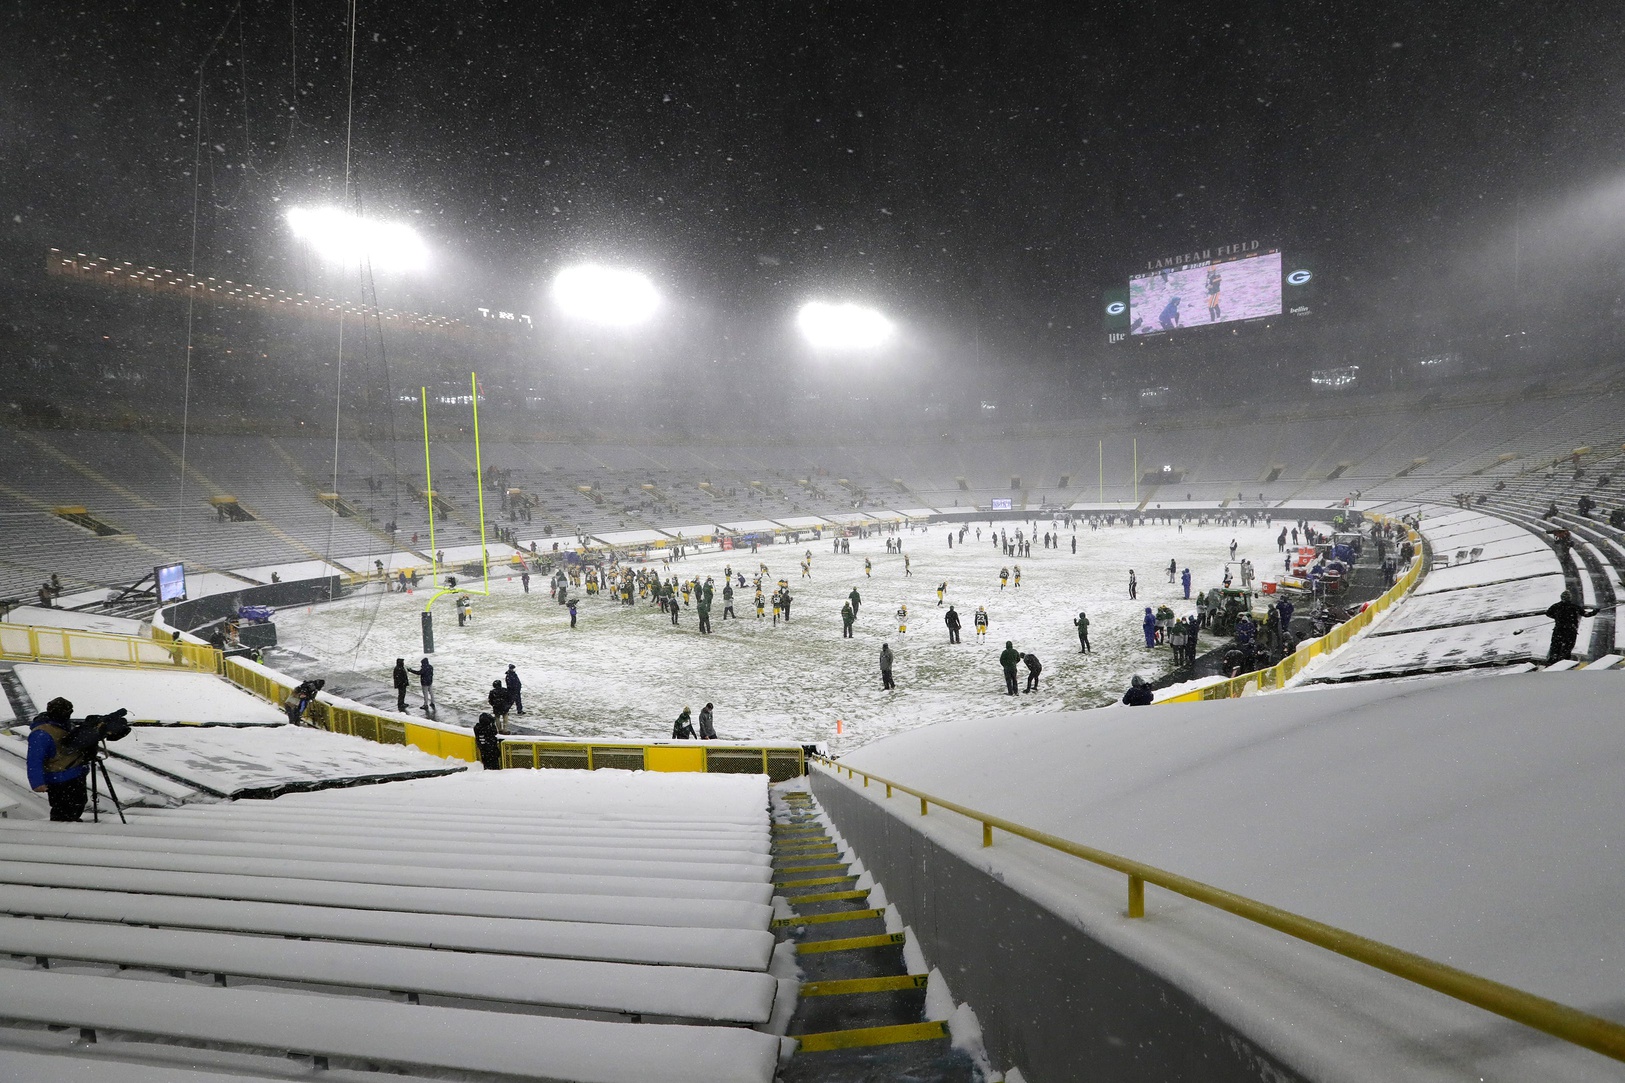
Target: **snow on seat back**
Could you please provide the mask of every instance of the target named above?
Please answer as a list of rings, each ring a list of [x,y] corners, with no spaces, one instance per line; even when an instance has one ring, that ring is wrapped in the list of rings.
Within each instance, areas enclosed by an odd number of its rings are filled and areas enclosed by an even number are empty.
[[[387,846],[365,836],[347,838],[339,845],[328,832],[286,842],[268,841],[264,834],[242,832],[235,838],[211,837],[195,832],[190,835],[152,825],[69,825],[95,828],[89,832],[46,828],[22,822],[11,824],[0,822],[0,842],[145,851],[376,863],[407,861],[401,850],[408,850],[412,864],[433,868],[506,869],[523,872],[563,871],[584,872],[612,872],[634,866],[661,875],[716,879],[766,880],[770,857],[729,851],[719,855],[698,851],[671,851],[648,847],[616,848],[609,857],[580,847],[507,845],[479,852],[451,841],[436,848]]]
[[[403,825],[397,818],[374,825],[347,820],[342,824],[320,824],[320,845],[337,849],[370,850],[384,848],[393,853],[448,853],[472,855],[555,854],[564,856],[588,854],[612,844],[618,853],[656,855],[662,860],[726,861],[750,864],[771,864],[770,852],[744,849],[724,843],[710,843],[672,835],[652,837],[642,834],[590,835],[577,831],[522,834],[506,827],[500,837],[484,837],[441,826],[431,828]],[[152,817],[127,809],[128,825],[53,825],[51,833],[59,837],[83,830],[97,834],[117,828],[120,839],[139,838],[268,843],[282,840],[301,841],[312,838],[309,825],[274,819],[223,820],[221,815],[186,818],[176,815]]]
[[[351,997],[336,1011],[333,998],[260,989],[246,990],[28,971],[12,974],[0,987],[0,1019],[88,1028],[204,1043],[213,1047],[267,1050],[420,1069],[478,1072],[595,1083],[770,1083],[776,1070],[780,1042],[776,1037],[736,1027],[617,1023],[392,1003]]]
[[[8,1078],[37,1083],[107,1083],[110,1079],[122,1083],[262,1083],[267,1077],[258,1074],[250,1075],[227,1068],[214,1069],[168,1064],[143,1063],[101,1056],[88,1060],[69,1052],[50,1052],[0,1048],[0,1071]],[[145,1049],[131,1056],[146,1055]],[[397,1077],[398,1083],[410,1083]]]
[[[631,864],[619,873],[525,872],[430,868],[404,864],[368,864],[284,858],[265,860],[251,856],[237,857],[118,849],[11,844],[0,838],[0,862],[30,862],[95,867],[274,877],[437,888],[462,888],[547,894],[564,894],[714,900],[766,904],[771,899],[772,885],[754,869],[750,881],[663,876],[654,871],[684,866]]]
[[[694,830],[723,826],[747,826],[766,831],[767,784],[763,776],[616,771],[516,770],[491,773],[475,773],[454,779],[399,783],[377,789],[334,791],[296,795],[287,802],[292,807],[410,807],[451,809],[492,814],[494,829],[504,813],[520,816],[539,813],[565,816],[586,822],[613,823],[622,820],[654,821]]]
[[[194,873],[39,862],[0,861],[0,883],[132,892],[442,914],[677,927],[767,929],[772,907],[753,902],[648,896],[590,895],[411,886],[215,873]]]
[[[0,884],[0,911],[11,914],[164,927],[255,933],[323,940],[392,944],[464,951],[743,970],[766,970],[776,940],[767,930],[633,925],[415,912],[64,888]]]
[[[0,954],[38,959],[69,960],[160,970],[175,970],[321,986],[403,992],[532,1006],[756,1024],[769,1020],[778,981],[767,974],[675,966],[645,966],[611,962],[535,958],[371,944],[316,943],[255,935],[187,930],[135,928],[87,922],[0,916]]]

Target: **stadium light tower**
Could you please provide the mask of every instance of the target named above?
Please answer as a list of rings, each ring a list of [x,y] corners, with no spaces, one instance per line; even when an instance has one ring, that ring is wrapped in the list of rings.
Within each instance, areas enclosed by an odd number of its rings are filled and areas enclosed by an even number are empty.
[[[596,264],[582,264],[563,269],[554,278],[551,289],[554,302],[567,317],[588,323],[609,327],[631,327],[645,323],[654,316],[662,300],[648,276],[635,270],[608,267]]]
[[[318,208],[293,208],[285,215],[294,235],[310,245],[320,257],[329,262],[351,265],[370,262],[376,269],[410,271],[425,269],[428,262],[428,247],[417,232],[405,224],[382,222],[353,215],[332,207]]]
[[[803,305],[797,315],[797,327],[813,347],[820,350],[848,352],[874,349],[889,340],[895,331],[893,323],[877,310],[852,303],[835,303],[812,301]]]

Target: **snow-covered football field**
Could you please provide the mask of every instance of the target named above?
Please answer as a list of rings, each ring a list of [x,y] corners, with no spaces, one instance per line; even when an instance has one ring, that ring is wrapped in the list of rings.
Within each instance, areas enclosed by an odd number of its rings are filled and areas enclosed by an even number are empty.
[[[493,578],[491,598],[474,596],[474,621],[459,629],[449,595],[435,604],[436,690],[440,703],[470,714],[511,662],[525,681],[526,722],[539,731],[574,736],[666,737],[680,708],[714,702],[720,738],[827,742],[843,720],[842,749],[944,719],[1072,710],[1115,700],[1135,674],[1151,677],[1168,668],[1168,651],[1145,649],[1140,626],[1144,608],[1167,601],[1180,615],[1195,609],[1166,578],[1170,557],[1193,572],[1193,592],[1220,584],[1233,537],[1264,579],[1275,574],[1280,560],[1274,540],[1279,527],[1165,526],[1078,528],[1076,556],[1065,531],[1058,551],[1035,545],[1030,559],[1007,558],[990,542],[985,520],[950,551],[946,526],[900,533],[913,573],[905,577],[903,555],[885,553],[884,538],[852,539],[850,555],[833,555],[830,540],[694,555],[670,568],[681,578],[716,578],[712,636],[701,636],[692,605],[676,627],[649,601],[627,609],[608,597],[581,597],[576,630],[537,576],[527,597],[517,577]],[[280,611],[276,617],[283,646],[386,681],[395,658],[421,659],[420,612],[432,591],[365,596],[326,605]],[[1006,640],[1038,656],[1044,666],[1038,693],[1007,698],[997,658]],[[755,619],[749,582],[759,561],[771,569],[763,594],[781,577],[789,580],[794,599],[791,624]],[[747,575],[747,588],[735,591],[739,620],[722,620],[722,573],[727,564]],[[853,640],[841,637],[840,606],[855,585],[863,598]],[[881,690],[877,656],[884,641],[896,652],[894,692]],[[1093,654],[1081,656],[1072,621],[1082,609],[1090,614]],[[949,645],[942,617],[951,602],[963,621],[962,644]],[[990,635],[977,643],[971,615],[984,604],[990,616]],[[999,590],[998,571],[1020,563],[1023,585]],[[909,609],[908,632],[899,634],[894,614],[901,603]],[[1129,601],[1126,586],[1130,568],[1138,575],[1139,601]],[[801,578],[800,559],[811,549],[812,578]],[[946,602],[939,609],[935,589],[946,580]],[[873,576],[864,578],[864,557],[873,561]],[[419,703],[415,679],[408,703]]]

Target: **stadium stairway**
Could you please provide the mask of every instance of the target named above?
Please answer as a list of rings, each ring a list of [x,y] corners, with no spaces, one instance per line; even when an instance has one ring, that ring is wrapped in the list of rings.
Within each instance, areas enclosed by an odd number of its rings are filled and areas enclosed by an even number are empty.
[[[872,905],[871,896],[880,889],[859,887],[854,855],[842,853],[810,792],[779,787],[773,798],[773,860],[775,889],[793,913],[774,921],[775,932],[794,947],[802,978],[801,995],[789,1024],[789,1036],[799,1041],[796,1053],[780,1075],[781,1083],[833,1083],[850,1080],[908,1080],[920,1083],[978,1083],[983,1077],[972,1059],[951,1045],[945,1021],[927,1018],[927,973],[913,972],[907,963],[906,932],[889,930],[888,910]]]

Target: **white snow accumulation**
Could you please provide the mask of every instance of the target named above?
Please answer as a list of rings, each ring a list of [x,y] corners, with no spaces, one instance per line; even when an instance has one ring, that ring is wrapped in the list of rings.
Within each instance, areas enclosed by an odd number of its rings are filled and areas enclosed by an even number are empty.
[[[462,765],[459,760],[450,762],[408,746],[384,745],[353,736],[284,725],[235,728],[136,726],[126,738],[108,746],[113,757],[196,783],[209,790],[228,795],[250,789],[444,769]]]
[[[230,1080],[283,1076],[287,1054],[328,1058],[334,1071],[371,1064],[423,1075],[486,1073],[598,1083],[770,1083],[782,1042],[766,1031],[781,984],[766,971],[773,947],[766,778],[619,772],[477,771],[468,774],[247,802],[130,813],[130,825],[44,825],[0,821],[0,912],[0,1025],[0,1078],[81,1079],[98,1064],[114,1079],[125,1064],[152,1065],[151,1078]],[[49,1031],[46,1023],[98,1029],[97,1045],[75,1044],[79,1031]]]
[[[1331,657],[1317,662],[1312,674],[1314,680],[1329,681],[1374,675],[1414,673],[1486,665],[1510,665],[1545,658],[1553,623],[1543,615],[1565,588],[1559,559],[1542,538],[1519,525],[1477,511],[1455,510],[1423,518],[1421,529],[1433,550],[1435,562],[1413,593],[1367,634]],[[1582,622],[1580,643],[1589,642],[1591,619]]]
[[[1135,674],[1153,676],[1170,667],[1169,650],[1145,648],[1140,624],[1145,607],[1167,603],[1182,615],[1195,610],[1165,573],[1170,559],[1192,571],[1194,591],[1216,587],[1222,581],[1232,538],[1264,579],[1281,567],[1274,526],[1120,526],[1073,530],[1044,520],[999,523],[1003,530],[1060,534],[1059,550],[1035,543],[1030,558],[1006,557],[994,546],[985,520],[949,549],[946,527],[900,531],[904,554],[886,553],[884,537],[851,540],[851,555],[832,553],[832,538],[728,552],[709,551],[672,564],[650,563],[665,576],[716,580],[711,636],[700,635],[694,607],[684,609],[677,627],[648,600],[627,609],[611,598],[571,588],[580,603],[576,629],[537,575],[527,596],[517,575],[493,570],[490,597],[474,596],[472,623],[459,628],[447,597],[436,603],[435,691],[438,701],[473,713],[510,662],[524,678],[525,721],[540,731],[568,736],[667,737],[680,708],[714,702],[720,737],[762,741],[830,741],[842,720],[841,743],[850,746],[940,719],[1073,710],[1115,701]],[[429,591],[369,596],[278,612],[279,640],[288,648],[386,679],[396,657],[422,658],[420,615]],[[997,657],[1008,639],[1044,663],[1039,692],[1013,700],[1005,696]],[[755,617],[751,581],[765,562],[764,597],[785,578],[794,597],[789,625]],[[748,578],[733,600],[738,620],[723,620],[722,574],[729,567]],[[842,638],[840,609],[855,586],[862,597],[853,639]],[[896,691],[882,690],[877,663],[882,642],[893,648]],[[1082,656],[1072,620],[1088,612],[1093,653]],[[962,643],[949,645],[943,619],[952,604],[962,621]],[[979,643],[972,620],[979,604],[990,614],[990,633]],[[998,571],[1021,567],[1021,586],[1000,589]],[[1137,572],[1138,601],[1127,596],[1129,570]],[[907,632],[899,632],[898,606],[908,606]],[[801,577],[800,560],[811,551],[811,578]],[[938,606],[937,587],[946,583],[944,605]]]
[[[875,741],[844,761],[967,806],[1213,884],[1619,1022],[1625,1019],[1619,976],[1625,961],[1625,852],[1617,828],[1625,814],[1625,672],[1463,674],[1299,690],[1229,701],[950,722]],[[1101,939],[1178,982],[1310,1077],[1320,1080],[1618,1080],[1619,1064],[1152,886],[1144,922],[1124,918],[1125,878],[1001,833],[992,849],[981,849],[980,823],[946,814],[906,818]]]
[[[190,671],[139,670],[105,666],[79,666],[25,663],[16,666],[17,674],[30,698],[42,710],[50,699],[61,696],[73,701],[76,717],[128,708],[130,719],[208,723],[248,723],[285,724],[283,712],[220,678]]]

